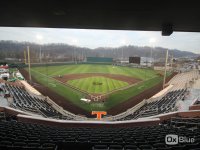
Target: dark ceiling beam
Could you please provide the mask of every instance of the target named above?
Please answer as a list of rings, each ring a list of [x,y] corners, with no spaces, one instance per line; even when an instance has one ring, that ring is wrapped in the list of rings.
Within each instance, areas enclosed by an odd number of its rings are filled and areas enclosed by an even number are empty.
[[[0,26],[33,27],[67,28],[103,29],[130,30],[143,30],[162,31],[162,25],[168,23],[173,25],[173,31],[179,31],[200,32],[200,11],[198,3],[190,0],[186,2],[182,1],[176,2],[168,0],[168,1],[141,0],[135,1],[124,0],[119,1],[109,0],[97,0],[89,1],[85,0],[80,2],[76,0],[64,2],[59,0],[53,0],[45,1],[47,0],[33,1],[14,1],[6,0],[1,2],[0,9]]]

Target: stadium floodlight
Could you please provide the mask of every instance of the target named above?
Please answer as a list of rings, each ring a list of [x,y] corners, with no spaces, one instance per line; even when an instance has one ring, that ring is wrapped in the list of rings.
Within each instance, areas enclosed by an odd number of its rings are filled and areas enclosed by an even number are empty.
[[[24,51],[24,62],[26,65],[26,48]]]
[[[156,39],[154,38],[150,38],[149,42],[153,48],[151,48],[151,57],[150,55],[151,59],[151,63],[153,66],[153,59],[152,57],[153,53],[152,55],[153,51],[154,45],[156,41]]]
[[[29,79],[31,83],[31,75],[30,62],[30,53],[29,46],[27,46],[28,58],[28,62],[29,74]]]
[[[163,82],[163,90],[165,88],[165,84],[166,78],[167,69],[168,57],[168,48],[166,52],[165,65],[164,77]]]
[[[73,39],[72,37],[71,42],[73,46],[73,58],[75,63],[77,64],[77,59],[75,47],[78,43],[78,39],[74,38]]]
[[[43,36],[39,34],[37,34],[36,37],[39,41],[43,40]]]
[[[78,43],[78,39],[74,39],[74,37],[71,41],[73,45],[77,45]]]
[[[41,59],[41,43],[43,39],[43,36],[39,34],[38,35],[37,33],[36,38],[39,42],[40,46],[40,56],[39,54],[40,58],[39,56],[40,61],[39,59],[40,63],[42,62]]]
[[[127,44],[127,41],[124,39],[123,38],[120,42],[121,45],[123,46]],[[124,57],[124,51],[122,46],[122,60]]]
[[[149,43],[155,43],[156,41],[156,39],[154,38],[150,38]]]

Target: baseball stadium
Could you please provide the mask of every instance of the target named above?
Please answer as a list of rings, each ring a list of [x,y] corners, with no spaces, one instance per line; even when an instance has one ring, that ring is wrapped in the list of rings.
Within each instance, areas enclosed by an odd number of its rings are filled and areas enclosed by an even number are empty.
[[[96,110],[108,111],[114,107],[117,108],[120,104],[129,100],[145,91],[156,86],[161,82],[163,77],[161,73],[151,69],[131,68],[132,67],[117,66],[112,64],[112,61],[104,62],[100,64],[96,63],[94,57],[94,63],[90,62],[90,64],[70,64],[64,65],[32,67],[31,70],[31,74],[34,81],[47,89],[48,90],[43,92],[54,92],[65,99],[65,103],[69,101],[80,108],[85,110],[89,112]],[[82,98],[91,100],[90,104],[85,102],[86,101],[81,101]],[[28,72],[27,68],[24,70]],[[124,107],[125,110],[128,107]],[[48,95],[48,93],[43,94]],[[98,58],[99,60],[102,58]]]
[[[162,2],[159,8],[155,7],[153,1],[147,3],[143,1],[138,5],[139,1],[133,6],[131,2],[119,3],[121,7],[116,7],[115,2],[103,2],[83,3],[80,7],[76,1],[74,5],[66,5],[60,1],[48,1],[44,6],[43,1],[14,2],[10,4],[6,2],[1,4],[0,23],[0,150],[135,150],[200,150],[200,60],[199,45],[200,37],[199,33],[192,33],[200,30],[198,13],[199,9],[196,4],[195,9],[188,7],[189,1],[183,8]],[[188,10],[186,14],[182,16],[184,8]],[[191,22],[197,25],[194,29]],[[26,3],[28,7],[22,7]]]
[[[11,127],[18,126],[12,133],[17,134],[17,129],[29,128],[32,127],[31,131],[37,132],[27,138],[34,138],[35,142],[20,139],[14,142],[12,146],[7,146],[5,140],[1,141],[0,147],[14,149],[18,148],[29,149],[66,149],[66,147],[72,147],[75,149],[92,149],[96,150],[101,149],[142,149],[160,147],[165,148],[170,146],[163,142],[166,132],[183,126],[187,129],[198,128],[199,124],[199,100],[200,76],[199,65],[195,63],[190,64],[186,63],[183,68],[177,70],[170,68],[164,70],[153,67],[141,66],[139,62],[138,64],[126,63],[119,63],[114,61],[115,58],[95,57],[87,57],[85,61],[81,62],[53,63],[30,63],[29,59],[23,64],[5,64],[1,65],[2,70],[0,83],[1,95],[0,107],[1,115],[1,128],[7,126]],[[139,132],[143,131],[142,136],[145,134],[146,130],[154,135],[159,136],[160,141],[158,142],[154,139],[150,139],[152,136],[147,139],[150,144],[141,143],[138,141],[141,137]],[[52,134],[51,141],[36,135],[41,130]],[[115,131],[120,133],[116,137],[110,134]],[[135,142],[130,138],[137,133]],[[132,134],[126,136],[126,132],[134,130]],[[138,57],[134,57],[128,60],[138,60]],[[196,147],[199,143],[193,143],[192,146]],[[55,135],[54,130],[61,133]],[[188,135],[191,131],[184,130]],[[191,135],[197,135],[194,130]],[[24,135],[27,129],[21,133]],[[93,132],[88,135],[84,135],[89,132]],[[170,147],[175,149],[177,145]],[[96,134],[102,138],[96,137]],[[157,134],[156,130],[160,131]],[[196,138],[192,136],[191,139]],[[9,124],[14,121],[15,123]],[[91,139],[88,138],[92,135]],[[112,138],[107,137],[112,136]]]

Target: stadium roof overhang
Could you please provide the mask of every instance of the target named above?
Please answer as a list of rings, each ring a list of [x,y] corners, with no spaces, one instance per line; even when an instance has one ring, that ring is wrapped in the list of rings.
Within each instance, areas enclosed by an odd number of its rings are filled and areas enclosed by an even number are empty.
[[[19,27],[23,26],[32,27],[45,27],[68,28],[112,29],[123,30],[144,30],[161,31],[163,26],[168,24],[172,25],[174,31],[181,31],[200,32],[200,11],[198,1],[193,2],[193,0],[187,1],[181,1],[177,2],[168,0],[169,1],[141,0],[134,1],[124,0],[117,1],[115,0],[105,0],[79,1],[75,0],[66,2],[65,3],[59,0],[52,0],[16,1],[4,0],[0,6],[0,26],[14,26]]]

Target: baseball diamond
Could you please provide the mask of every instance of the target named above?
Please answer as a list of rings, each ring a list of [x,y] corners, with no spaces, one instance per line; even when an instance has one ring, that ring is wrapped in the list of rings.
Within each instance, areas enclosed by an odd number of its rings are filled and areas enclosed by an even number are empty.
[[[159,72],[152,69],[146,68],[134,68],[122,66],[115,66],[107,64],[69,64],[65,65],[61,65],[32,67],[31,72],[34,81],[45,87],[52,92],[62,97],[67,102],[69,102],[87,111],[96,110],[108,110],[124,102],[148,89],[152,88],[158,84],[162,81],[162,77]],[[99,108],[97,104],[92,105],[79,100],[82,98],[91,98],[92,102],[99,103],[103,103]],[[45,93],[44,89],[42,93]]]

